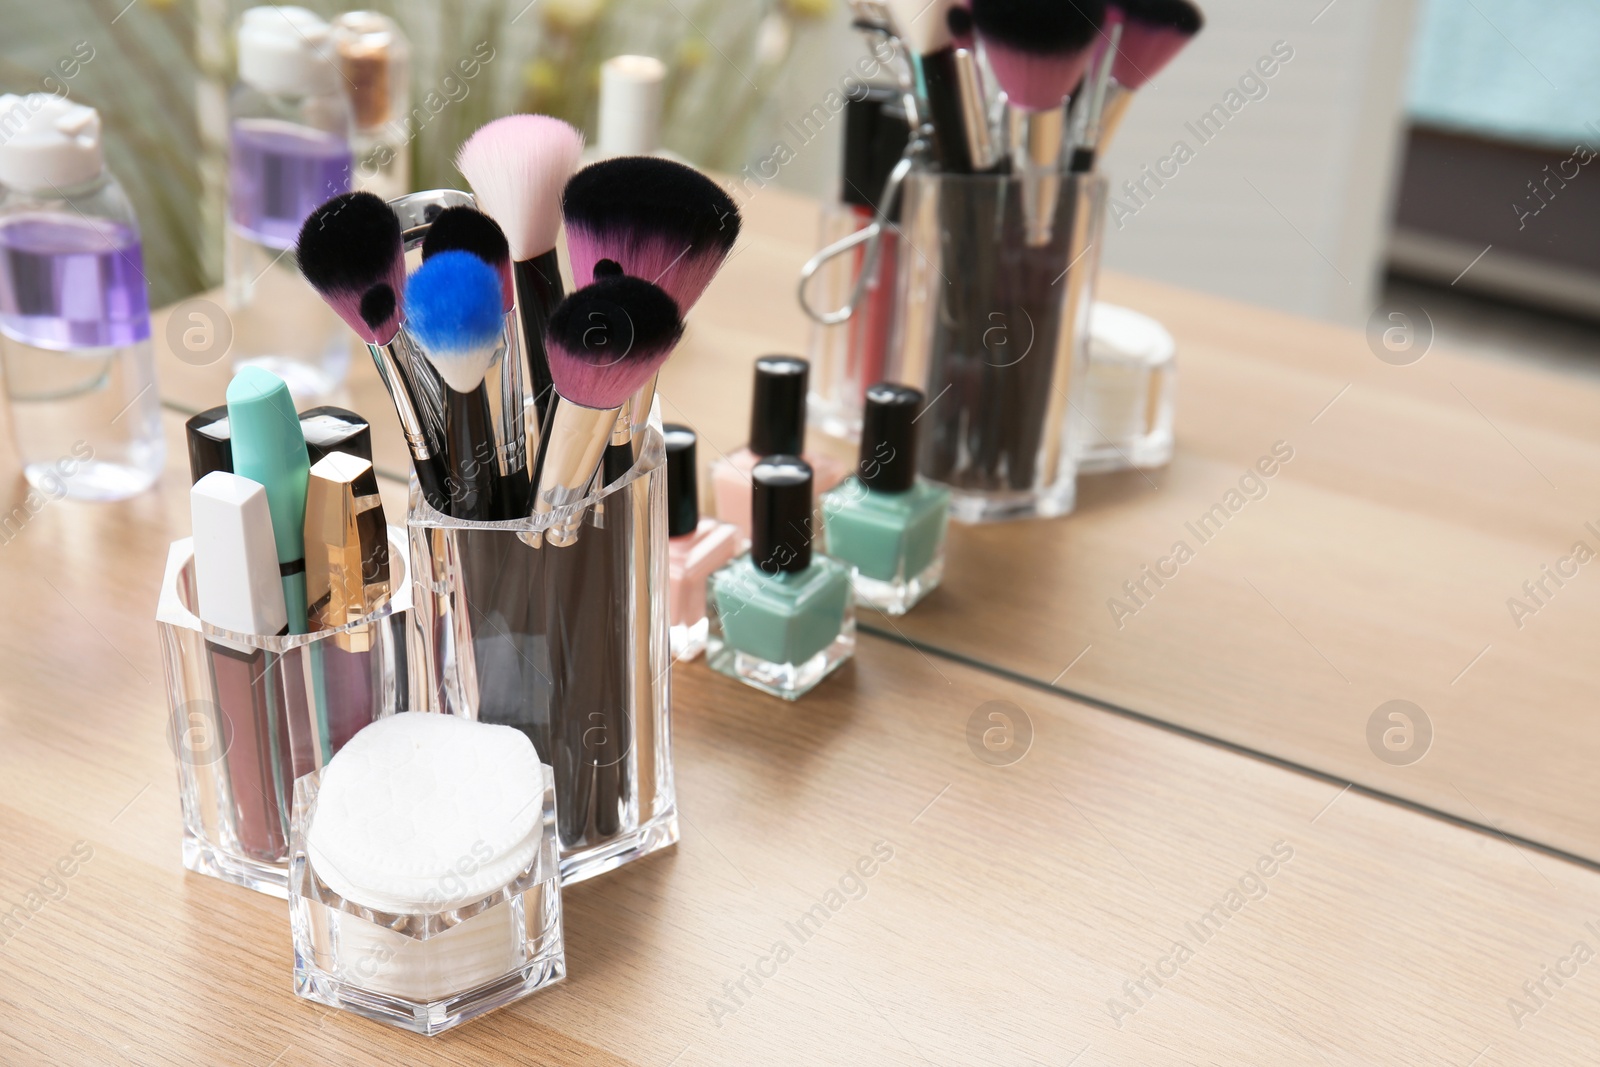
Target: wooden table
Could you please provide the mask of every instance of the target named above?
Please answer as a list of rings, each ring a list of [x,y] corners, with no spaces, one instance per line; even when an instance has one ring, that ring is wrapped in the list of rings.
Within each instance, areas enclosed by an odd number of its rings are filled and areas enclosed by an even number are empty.
[[[188,532],[178,416],[166,416],[173,461],[157,492],[117,505],[49,504],[0,553],[13,608],[0,622],[0,652],[12,676],[0,714],[0,910],[32,908],[0,945],[0,1061],[6,1064],[481,1065],[922,1064],[1417,1064],[1590,1065],[1600,1044],[1600,961],[1575,962],[1574,944],[1600,945],[1600,872],[1281,767],[868,635],[854,661],[798,705],[781,704],[690,663],[674,668],[674,719],[684,838],[677,848],[575,889],[565,899],[570,978],[561,985],[438,1039],[424,1039],[295,999],[284,903],[182,871],[179,814],[152,614],[167,541]],[[971,722],[997,709],[1032,736],[1005,766],[979,759],[967,741]],[[875,848],[882,849],[867,878],[849,876]],[[1541,968],[1578,970],[1558,989]],[[1543,980],[1551,995],[1532,1001],[1521,985]],[[23,493],[13,473],[2,503],[13,508]],[[791,927],[820,905],[803,942]]]
[[[1600,679],[1600,567],[1582,567],[1534,613],[1515,620],[1507,603],[1558,561],[1581,539],[1599,553],[1600,465],[1600,386],[1542,371],[1431,352],[1410,367],[1381,363],[1359,333],[1110,274],[1102,295],[1159,316],[1179,339],[1181,377],[1176,460],[1168,470],[1082,479],[1078,512],[1062,521],[954,529],[944,587],[907,618],[865,620],[872,630],[1360,783],[1467,821],[1600,861],[1600,718],[1592,714]],[[765,352],[805,352],[810,329],[792,296],[799,265],[815,248],[815,204],[769,187],[745,203],[746,237],[694,314],[685,344],[662,377],[663,415],[698,429],[705,463],[747,440],[750,364]],[[1383,763],[1368,744],[1368,720],[1391,699],[1415,703],[1432,723],[1431,751],[1408,767]],[[356,361],[351,403],[378,422],[380,466],[402,472],[407,460],[381,387],[365,359]],[[227,361],[196,369],[164,354],[162,384],[168,398],[193,410],[218,402],[228,375]],[[1196,533],[1194,527],[1279,442],[1294,454],[1265,485],[1266,495]],[[1159,562],[1182,540],[1195,556],[1180,567]],[[1143,567],[1178,572],[1158,587]],[[1143,583],[1139,602],[1127,596],[1123,582]]]

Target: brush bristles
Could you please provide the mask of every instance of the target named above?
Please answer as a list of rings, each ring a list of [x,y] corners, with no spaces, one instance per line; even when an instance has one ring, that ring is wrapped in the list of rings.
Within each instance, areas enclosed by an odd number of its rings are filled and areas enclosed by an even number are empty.
[[[1083,78],[1106,11],[1101,0],[1071,0],[1067,2],[1036,0],[972,0],[973,24],[996,77],[1012,105],[1032,112],[1057,109]]]
[[[426,261],[441,252],[456,250],[472,253],[500,274],[504,311],[510,311],[515,300],[509,245],[501,227],[488,215],[469,207],[459,206],[444,209],[430,224],[422,245],[422,259]]]
[[[1198,8],[1184,0],[1144,0],[1133,2],[1123,1],[1114,6],[1122,17],[1122,35],[1112,74],[1118,84],[1130,89],[1139,89],[1162,70],[1193,38],[1203,26],[1203,17]]]
[[[389,283],[378,283],[361,296],[358,307],[358,315],[373,337],[392,338],[398,330],[400,323],[400,308],[397,295]],[[368,343],[382,343],[375,340]]]
[[[946,20],[953,42],[957,47],[971,49],[974,38],[974,29],[970,9],[962,3],[957,3],[948,10]]]
[[[564,400],[589,408],[608,410],[618,408],[657,373],[681,338],[683,327],[676,303],[664,290],[639,278],[618,275],[601,279],[566,298],[552,316],[546,341],[553,384]]]
[[[468,251],[452,250],[435,254],[411,277],[405,295],[406,324],[431,363],[448,386],[458,392],[470,392],[481,385],[503,337],[504,314],[502,310],[499,276],[490,266]]]
[[[895,32],[916,55],[928,55],[951,45],[951,32],[946,15],[955,0],[887,0],[893,19]]]
[[[736,243],[742,225],[737,207],[726,191],[700,172],[677,162],[651,157],[621,157],[596,163],[575,174],[563,192],[562,205],[574,278],[581,287],[595,279],[595,265],[602,259],[614,260],[632,277],[646,279],[666,291],[685,315],[700,298]]]
[[[454,163],[471,185],[480,209],[497,221],[508,239],[511,258],[519,263],[554,250],[561,219],[561,190],[575,170],[583,147],[583,134],[568,124],[549,116],[520,114],[499,118],[478,129],[461,147]]]
[[[1112,0],[1111,6],[1118,10],[1130,22],[1145,26],[1169,28],[1189,37],[1196,35],[1203,27],[1204,21],[1203,14],[1197,6],[1187,0]]]
[[[390,317],[379,319],[387,333],[372,325],[362,313],[363,298],[375,285],[387,285],[395,295],[405,288],[404,250],[399,220],[385,202],[371,193],[357,192],[336,196],[313,211],[302,227],[296,248],[299,270],[320,295],[365,342],[382,344],[391,340],[399,321]]]

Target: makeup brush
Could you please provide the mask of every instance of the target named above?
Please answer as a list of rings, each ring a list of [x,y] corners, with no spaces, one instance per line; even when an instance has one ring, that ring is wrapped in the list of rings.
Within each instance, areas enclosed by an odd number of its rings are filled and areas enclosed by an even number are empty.
[[[471,253],[455,250],[435,254],[409,279],[405,299],[406,320],[426,359],[438,373],[445,386],[445,426],[448,500],[452,517],[485,522],[501,517],[496,510],[497,452],[485,378],[495,360],[503,351],[503,318],[500,278],[492,267]]]
[[[1125,114],[1134,93],[1156,76],[1203,29],[1204,19],[1200,9],[1186,0],[1114,0],[1107,9],[1119,15],[1122,23],[1122,35],[1112,68],[1111,79],[1101,123],[1100,149],[1108,144]]]
[[[525,429],[522,362],[516,348],[517,325],[509,317],[504,322],[505,357],[501,362],[497,388],[491,389],[490,410],[495,422],[500,511],[505,516],[523,516],[528,510],[529,480]],[[500,278],[503,313],[508,317],[515,310],[515,290],[508,243],[503,231],[493,219],[472,207],[459,206],[443,209],[429,226],[420,249],[424,263],[443,251],[470,252],[496,270]]]
[[[440,510],[446,501],[443,466],[422,418],[411,373],[411,345],[402,328],[400,298],[405,286],[404,250],[399,221],[385,202],[370,193],[358,192],[335,197],[313,211],[301,229],[296,248],[300,272],[339,316],[365,341],[394,404],[423,493],[431,505]]]
[[[607,269],[647,281],[665,291],[677,305],[680,318],[687,316],[732,251],[741,230],[741,216],[732,198],[710,178],[683,164],[653,157],[619,157],[590,165],[574,175],[562,194],[562,209],[574,279],[580,287],[601,279]],[[654,397],[654,376],[645,380],[630,402],[625,426],[620,420],[612,443],[623,445],[647,422]]]
[[[547,340],[553,384],[558,398],[543,429],[534,474],[533,516],[568,508],[583,499],[612,434],[620,410],[643,384],[655,376],[681,338],[683,327],[676,302],[662,289],[637,277],[607,276],[567,297],[552,316]],[[582,515],[564,515],[545,535],[553,545],[570,545],[576,538]]]
[[[575,169],[583,146],[583,135],[569,124],[548,116],[520,114],[502,117],[478,129],[461,147],[454,162],[471,186],[481,210],[498,222],[508,239],[529,381],[541,426],[550,402],[551,383],[544,343],[549,318],[564,295],[556,250],[561,191]]]
[[[1023,208],[1029,246],[1048,245],[1053,229],[1065,128],[1064,102],[1086,73],[1092,46],[1105,13],[1102,0],[971,0],[973,23],[999,86],[1007,93],[1010,107],[1009,138],[1013,169],[1024,181]]]

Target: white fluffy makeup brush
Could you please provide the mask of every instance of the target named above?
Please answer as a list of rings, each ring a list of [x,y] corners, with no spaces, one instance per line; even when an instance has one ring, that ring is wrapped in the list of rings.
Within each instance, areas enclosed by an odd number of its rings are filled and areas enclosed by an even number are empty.
[[[549,318],[564,295],[555,245],[561,221],[561,191],[576,168],[583,148],[583,135],[571,125],[549,116],[521,114],[496,119],[477,130],[461,147],[454,162],[471,186],[480,210],[495,220],[504,232],[509,245],[523,344],[536,409],[542,421],[550,402],[550,376],[543,342]]]

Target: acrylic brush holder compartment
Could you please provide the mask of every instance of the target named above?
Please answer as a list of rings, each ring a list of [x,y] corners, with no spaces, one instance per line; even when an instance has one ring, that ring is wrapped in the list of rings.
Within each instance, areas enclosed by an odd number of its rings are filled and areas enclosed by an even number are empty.
[[[670,676],[665,456],[658,417],[653,415],[632,469],[579,501],[532,519],[480,523],[454,519],[430,507],[414,483],[408,522],[416,601],[411,649],[426,680],[418,707],[518,727],[554,770],[564,884],[580,881],[677,842],[678,832],[670,741]],[[545,531],[578,521],[575,543],[554,544]]]
[[[240,634],[203,624],[197,615],[193,541],[188,538],[172,543],[158,603],[157,624],[169,705],[169,739],[176,761],[183,818],[183,858],[187,869],[280,897],[286,897],[294,781],[318,769],[360,729],[375,719],[411,708],[415,694],[406,650],[412,591],[407,572],[404,532],[388,527],[392,593],[381,608],[357,622],[309,634],[274,636]]]
[[[1095,285],[1105,219],[1106,183],[1100,175],[951,175],[913,170],[903,185],[901,283],[891,379],[923,389],[928,399],[920,427],[920,474],[952,490],[951,517],[967,523],[1064,515],[1074,507],[1076,467],[1071,448],[1071,422],[1077,418],[1087,362],[1088,311]]]
[[[306,841],[316,814],[322,775],[319,771],[297,782],[289,901],[296,993],[307,999],[431,1037],[562,980],[566,976],[554,794],[547,767],[537,823],[541,840],[530,862],[487,890],[470,887],[488,847],[481,842],[464,852],[451,870],[430,883],[423,906],[374,908],[351,901],[329,886],[316,867]]]

